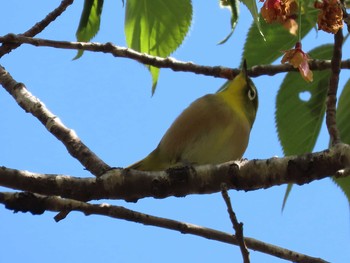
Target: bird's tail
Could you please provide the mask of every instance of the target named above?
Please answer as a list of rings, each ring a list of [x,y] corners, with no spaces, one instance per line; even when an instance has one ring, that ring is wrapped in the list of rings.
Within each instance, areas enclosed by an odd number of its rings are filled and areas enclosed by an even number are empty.
[[[144,160],[141,160],[137,162],[132,164],[129,166],[124,169],[127,169],[142,170],[143,170],[142,168]]]
[[[157,149],[156,149],[150,153],[147,157],[127,167],[127,169],[133,169],[143,171],[158,171],[163,170],[168,167],[164,167],[164,163],[162,162],[162,158],[159,157],[159,153]]]
[[[166,156],[164,159],[164,154],[159,153],[159,148],[157,148],[151,152],[147,157],[127,167],[127,169],[133,169],[143,171],[162,171],[167,169],[175,164],[175,163],[170,162]]]

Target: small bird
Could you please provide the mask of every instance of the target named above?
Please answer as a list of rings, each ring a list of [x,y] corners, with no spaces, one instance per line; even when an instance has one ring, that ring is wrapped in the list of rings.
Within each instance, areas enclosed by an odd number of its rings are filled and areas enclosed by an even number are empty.
[[[242,71],[232,80],[227,83],[224,89],[214,94],[208,94],[196,100],[180,114],[167,131],[156,148],[145,158],[131,165],[126,168],[147,171],[159,171],[178,166],[189,165],[217,164],[233,160],[237,160],[241,158],[247,147],[250,133],[256,116],[258,105],[258,97],[257,90],[254,84],[247,74],[246,63],[244,63]]]

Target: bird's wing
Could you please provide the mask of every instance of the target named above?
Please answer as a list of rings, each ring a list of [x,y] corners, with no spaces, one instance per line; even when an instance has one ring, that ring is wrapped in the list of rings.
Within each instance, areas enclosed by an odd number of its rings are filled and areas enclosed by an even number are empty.
[[[236,145],[231,144],[239,143],[239,137],[244,137],[242,143],[244,144],[236,155],[241,155],[245,149],[248,139],[250,129],[247,120],[243,119],[237,114],[219,97],[213,94],[209,94],[196,100],[186,109],[181,113],[168,130],[158,146],[159,154],[174,163],[185,161],[200,163],[206,163],[206,159],[215,161],[216,160],[220,161],[223,159],[227,159],[226,156],[233,158],[241,158],[235,156],[235,149]],[[230,139],[232,136],[237,138],[236,142]],[[222,146],[223,151],[212,148],[217,148]],[[217,151],[220,156],[214,156]],[[229,142],[230,145],[224,145]]]

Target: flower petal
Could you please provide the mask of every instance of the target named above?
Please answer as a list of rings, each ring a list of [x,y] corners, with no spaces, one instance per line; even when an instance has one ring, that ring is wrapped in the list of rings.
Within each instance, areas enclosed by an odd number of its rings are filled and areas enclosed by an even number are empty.
[[[312,82],[313,80],[313,74],[309,67],[308,61],[307,60],[303,60],[303,61],[299,66],[299,71],[301,75],[304,79],[305,80],[308,82]]]

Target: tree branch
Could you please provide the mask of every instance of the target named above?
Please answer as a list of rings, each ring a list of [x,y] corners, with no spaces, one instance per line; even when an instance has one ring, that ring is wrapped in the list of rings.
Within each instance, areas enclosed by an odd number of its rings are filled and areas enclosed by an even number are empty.
[[[70,154],[75,158],[89,171],[96,176],[99,176],[111,168],[100,159],[84,144],[83,144],[74,131],[66,127],[57,116],[50,112],[42,102],[31,94],[22,83],[16,82],[8,72],[0,65],[0,84],[5,88],[8,93],[10,93],[22,109],[36,117],[46,128],[53,135],[64,144]]]
[[[51,12],[41,21],[37,23],[28,30],[22,34],[21,35],[28,37],[32,37],[40,33],[41,32],[52,22],[65,11],[67,7],[73,3],[73,0],[63,0],[58,7]],[[6,43],[4,43],[0,48],[0,58],[6,54],[10,53],[13,49],[15,49],[21,45],[21,43],[12,44]]]
[[[59,175],[40,174],[0,167],[0,186],[47,195],[56,195],[83,201],[105,199],[121,199],[135,202],[139,199],[147,197],[162,198],[173,196],[185,196],[191,194],[207,194],[221,191],[221,184],[225,183],[229,189],[249,191],[260,189],[264,189],[283,184],[294,183],[301,185],[317,180],[329,177],[350,166],[350,146],[345,144],[338,144],[330,149],[325,151],[281,158],[274,158],[263,160],[256,160],[236,162],[230,162],[219,165],[208,165],[170,169],[160,172],[147,172],[124,169],[116,169],[110,170],[100,177],[96,178],[82,178]]]
[[[337,94],[339,79],[341,60],[342,56],[342,52],[343,36],[342,29],[338,29],[340,30],[334,35],[334,42],[333,55],[331,63],[331,69],[332,73],[329,82],[329,86],[327,95],[326,106],[326,123],[327,127],[330,137],[332,145],[340,142],[340,137],[336,122],[336,110]]]
[[[130,210],[120,206],[114,206],[107,204],[90,204],[74,200],[65,199],[55,196],[44,196],[36,194],[24,193],[2,193],[0,195],[0,203],[4,204],[7,208],[15,211],[30,212],[34,214],[41,214],[46,211],[52,211],[56,212],[64,210],[70,210],[82,212],[86,215],[102,215],[125,220],[168,229],[177,231],[183,234],[190,234],[226,243],[237,245],[238,243],[237,238],[233,235],[213,229],[208,228],[174,220],[154,216]],[[245,238],[245,242],[249,248],[264,253],[295,262],[322,263],[327,262],[321,259],[312,257],[273,245],[251,238]]]
[[[244,263],[250,263],[249,252],[247,248],[246,244],[244,240],[243,229],[243,223],[239,223],[235,213],[232,208],[231,202],[227,190],[227,186],[223,183],[221,192],[224,200],[226,204],[228,213],[234,229],[235,231],[237,241],[240,248]]]
[[[44,39],[27,37],[13,34],[9,34],[0,38],[0,43],[24,43],[36,46],[41,46],[57,48],[89,51],[96,52],[109,53],[116,57],[130,58],[144,64],[151,65],[160,68],[169,68],[175,71],[191,72],[208,76],[230,79],[234,78],[240,71],[239,69],[235,69],[219,66],[203,66],[195,64],[191,62],[182,62],[170,57],[164,58],[153,56],[143,53],[138,52],[128,48],[116,46],[111,43],[99,44],[101,43],[83,42],[77,42],[59,41]],[[278,73],[293,71],[298,71],[292,65],[286,64],[281,65],[267,65],[255,66],[248,70],[249,76],[254,77],[262,75],[274,75]],[[309,62],[311,70],[323,70],[331,68],[331,61],[321,60],[314,60]],[[341,63],[341,67],[349,69],[350,67],[350,60],[346,60]]]

